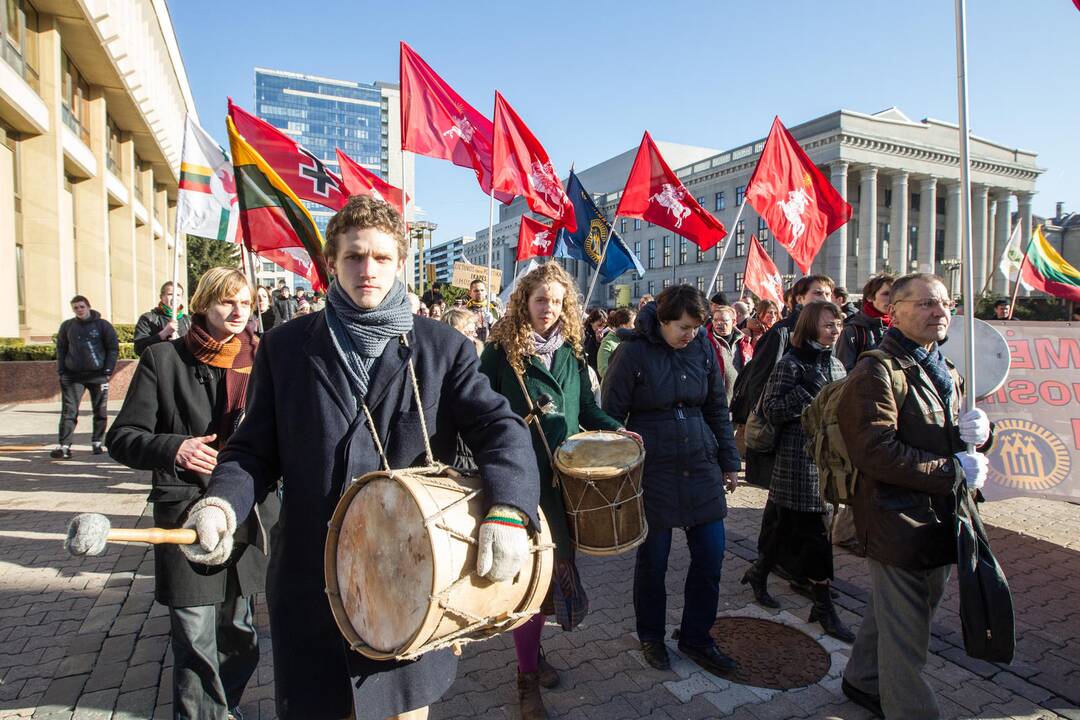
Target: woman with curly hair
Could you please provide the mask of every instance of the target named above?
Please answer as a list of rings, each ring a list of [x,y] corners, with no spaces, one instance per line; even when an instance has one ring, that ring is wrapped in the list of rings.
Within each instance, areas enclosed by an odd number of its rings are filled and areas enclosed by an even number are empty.
[[[574,554],[561,493],[553,484],[549,452],[579,429],[621,431],[623,426],[599,409],[593,396],[582,345],[584,333],[578,291],[571,278],[557,263],[548,262],[520,279],[509,301],[506,313],[492,328],[480,362],[481,371],[488,377],[494,390],[507,398],[513,410],[524,417],[538,404],[547,408],[540,416],[543,438],[535,427],[530,428],[541,481],[541,506],[551,527],[556,546],[556,567],[552,590],[559,623],[566,630],[572,629],[582,618],[587,605],[574,562]],[[539,644],[545,616],[541,612],[513,632],[518,664],[517,683],[521,716],[526,720],[548,718],[540,693],[540,686],[555,687],[559,675],[543,660]]]

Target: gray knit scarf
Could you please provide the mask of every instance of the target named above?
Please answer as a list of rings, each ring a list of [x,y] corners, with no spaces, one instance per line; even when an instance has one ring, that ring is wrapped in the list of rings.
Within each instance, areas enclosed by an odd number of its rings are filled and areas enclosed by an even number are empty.
[[[325,310],[327,322],[335,348],[354,387],[357,406],[365,399],[370,383],[370,374],[374,363],[382,354],[389,340],[412,331],[413,319],[406,290],[402,282],[396,281],[388,294],[379,305],[371,309],[363,309],[356,305],[335,279],[330,286]]]
[[[534,350],[535,354],[544,364],[546,368],[551,371],[554,355],[557,351],[564,343],[564,339],[562,334],[561,319],[552,328],[547,339],[533,329],[531,332],[534,345]]]

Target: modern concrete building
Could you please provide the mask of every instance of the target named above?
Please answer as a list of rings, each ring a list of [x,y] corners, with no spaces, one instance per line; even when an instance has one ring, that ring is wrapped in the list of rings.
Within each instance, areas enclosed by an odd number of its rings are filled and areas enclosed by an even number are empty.
[[[130,323],[157,303],[160,284],[171,277],[177,185],[185,116],[196,112],[165,0],[131,0],[122,3],[105,0],[8,0],[0,5],[0,242],[0,336],[47,340],[71,313],[69,302],[74,294],[86,295],[93,306],[114,323]]]
[[[397,187],[402,187],[403,174],[400,132],[400,91],[397,84],[378,82],[368,84],[272,69],[255,68],[255,114],[291,136],[334,171],[338,171],[338,160],[335,150],[339,148],[355,161]],[[276,269],[263,273],[260,266],[258,277],[262,284],[283,277],[293,287],[310,286],[306,279]],[[305,202],[320,229],[324,231],[333,211],[315,203]],[[414,188],[413,157],[410,152],[405,161],[404,176],[409,188]]]
[[[470,235],[458,237],[425,250],[423,256],[423,266],[434,265],[436,282],[445,283],[450,282],[453,272],[453,266],[455,262],[466,261],[465,254],[465,248],[474,242],[475,237]],[[419,287],[419,267],[414,279]]]
[[[788,128],[812,159],[853,207],[852,220],[827,239],[813,266],[856,293],[871,274],[885,270],[900,273],[917,269],[939,273],[959,291],[960,213],[959,131],[956,125],[931,119],[914,122],[896,107],[874,114],[840,110]],[[718,286],[728,294],[742,292],[742,275],[750,236],[757,234],[783,274],[794,275],[799,271],[752,208],[747,206],[738,225],[731,227],[764,144],[764,137],[727,151],[705,151],[695,158],[674,157],[664,143],[660,150],[699,203],[723,221],[733,242],[721,269]],[[1010,234],[1013,208],[1026,238],[1032,230],[1032,198],[1040,172],[1034,153],[975,136],[971,137],[974,262],[976,278],[986,278]],[[630,219],[618,219],[616,228],[647,269],[643,279],[627,274],[620,282],[630,285],[633,298],[658,291],[677,281],[705,288],[715,269],[718,248],[702,253],[694,245],[665,229]],[[631,151],[581,173],[582,181],[611,218],[628,173],[617,161],[635,152]],[[526,210],[521,199],[501,211],[494,244],[510,248],[498,257],[505,272],[516,245],[518,217]],[[614,302],[615,285],[594,294],[593,302]],[[993,280],[994,291],[1006,292],[1005,281],[1000,275]],[[585,289],[588,275],[569,264]],[[477,244],[486,246],[487,228],[477,232]]]

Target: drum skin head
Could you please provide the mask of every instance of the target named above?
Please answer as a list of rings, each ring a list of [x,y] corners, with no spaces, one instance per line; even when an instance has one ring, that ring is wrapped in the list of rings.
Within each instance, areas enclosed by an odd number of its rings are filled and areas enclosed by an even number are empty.
[[[394,652],[409,642],[420,629],[429,610],[434,565],[431,541],[420,509],[415,500],[403,486],[390,478],[382,477],[366,483],[354,496],[345,515],[336,551],[337,578],[340,589],[355,588],[363,591],[341,593],[344,609],[356,631],[370,647],[379,652]]]
[[[598,431],[576,434],[565,440],[556,451],[555,456],[556,463],[559,467],[575,471],[589,477],[610,477],[624,473],[639,462],[643,453],[642,449],[634,439],[614,432]]]

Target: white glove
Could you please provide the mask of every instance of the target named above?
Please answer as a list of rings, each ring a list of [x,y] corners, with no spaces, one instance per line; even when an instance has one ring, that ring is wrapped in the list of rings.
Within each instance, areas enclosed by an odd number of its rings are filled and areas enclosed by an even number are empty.
[[[529,554],[528,534],[525,528],[527,520],[526,516],[515,508],[504,505],[493,505],[479,528],[478,537],[477,574],[494,582],[508,581],[516,576]]]
[[[990,422],[985,412],[978,407],[961,416],[959,424],[959,434],[962,441],[977,447],[981,446],[988,440],[990,433]]]
[[[956,458],[961,464],[967,488],[973,490],[981,489],[985,484],[988,471],[989,462],[987,457],[980,453],[967,451],[954,454]]]
[[[197,502],[191,509],[183,527],[196,529],[198,540],[198,545],[181,545],[180,549],[190,561],[211,566],[224,564],[232,554],[233,546],[233,535],[236,530],[236,516],[230,504],[225,499],[214,497],[205,497]]]

